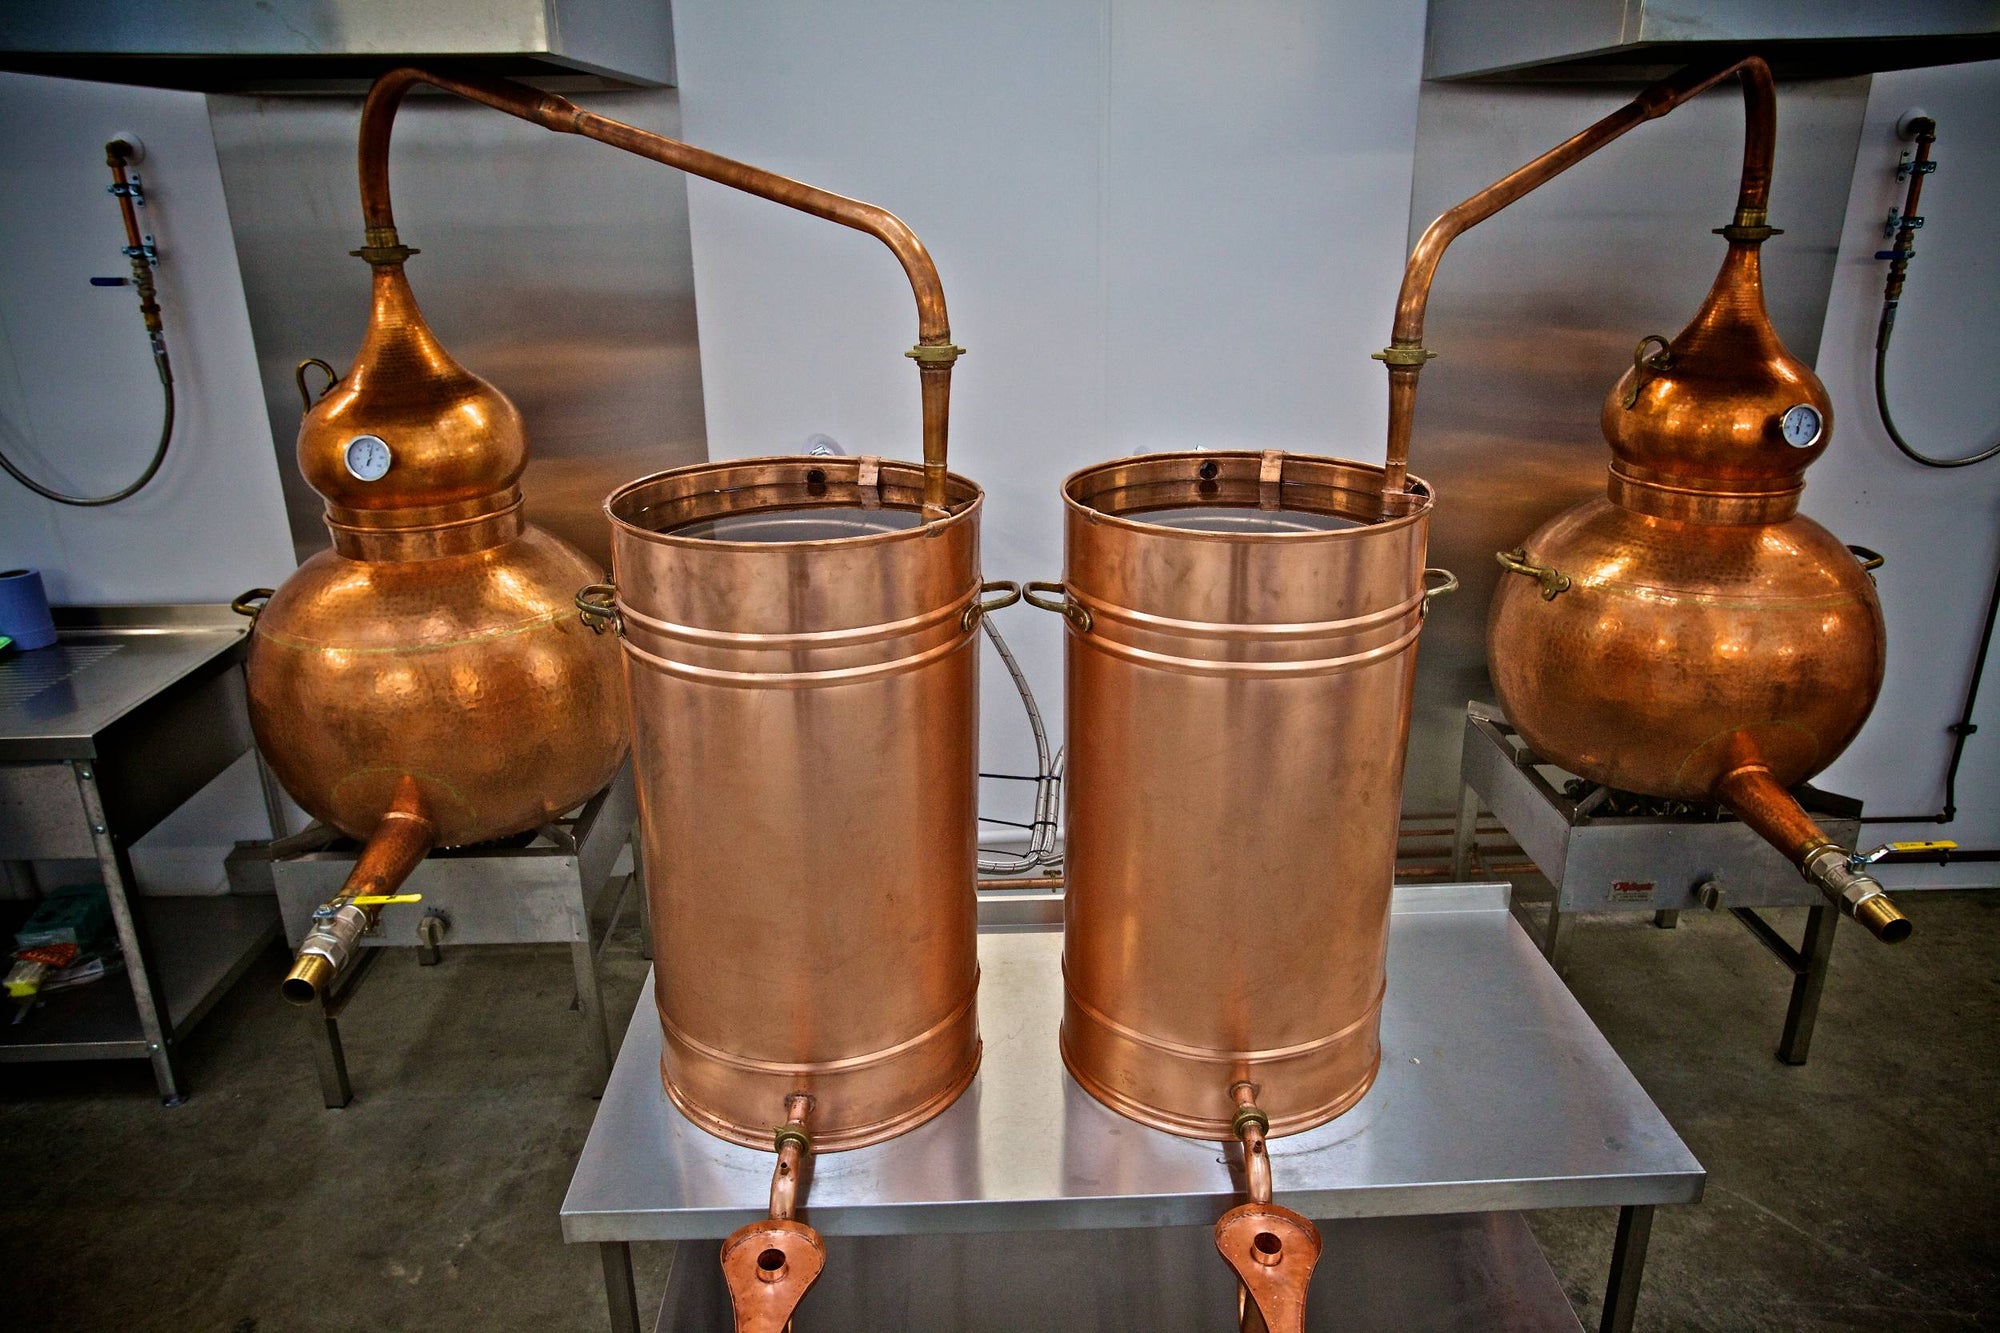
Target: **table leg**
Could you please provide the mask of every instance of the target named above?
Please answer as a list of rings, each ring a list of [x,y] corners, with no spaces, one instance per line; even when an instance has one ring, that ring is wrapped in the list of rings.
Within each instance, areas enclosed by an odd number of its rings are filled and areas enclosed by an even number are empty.
[[[640,1333],[638,1305],[629,1243],[621,1242],[601,1242],[598,1246],[604,1276],[611,1333]]]
[[[1629,1205],[1621,1208],[1616,1233],[1609,1277],[1606,1288],[1600,1333],[1628,1333],[1632,1328],[1654,1212],[1654,1205]]]
[[[1827,903],[1810,908],[1800,953],[1804,966],[1796,974],[1784,1028],[1777,1054],[1782,1062],[1792,1065],[1802,1065],[1806,1063],[1839,919],[1839,911]]]
[[[1469,785],[1462,782],[1460,800],[1455,830],[1452,866],[1453,879],[1462,883],[1470,879],[1476,837],[1477,819],[1480,807],[1479,796]]]
[[[1566,960],[1570,923],[1559,905],[1560,887],[1556,891],[1558,896],[1550,899],[1546,932],[1542,943],[1545,957],[1558,975],[1562,975]]]
[[[93,764],[80,761],[72,765],[85,813],[91,828],[98,867],[106,889],[108,901],[161,1101],[171,1107],[186,1101],[172,1050],[172,1021],[161,984],[130,904],[130,890],[134,881],[128,852],[109,830]]]

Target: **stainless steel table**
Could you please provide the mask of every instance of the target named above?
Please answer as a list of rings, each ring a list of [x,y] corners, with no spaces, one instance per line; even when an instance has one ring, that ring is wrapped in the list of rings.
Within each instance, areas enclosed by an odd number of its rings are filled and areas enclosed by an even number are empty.
[[[1473,1250],[1535,1289],[1522,1293],[1520,1309],[1546,1309],[1551,1280],[1518,1210],[1610,1205],[1622,1209],[1603,1327],[1629,1328],[1654,1206],[1698,1200],[1706,1174],[1511,917],[1506,885],[1431,885],[1397,889],[1390,938],[1382,1075],[1356,1109],[1317,1130],[1273,1142],[1277,1200],[1316,1219],[1459,1218],[1425,1230],[1436,1253],[1463,1259]],[[1206,1227],[1238,1200],[1239,1178],[1220,1145],[1178,1139],[1128,1121],[1086,1096],[1063,1071],[1055,1040],[1061,1012],[1059,901],[1002,890],[982,894],[982,920],[1011,923],[982,931],[980,1018],[986,1053],[980,1074],[961,1100],[930,1123],[884,1145],[815,1159],[801,1216],[829,1238],[912,1236],[919,1260],[944,1234]],[[718,1238],[765,1213],[771,1157],[709,1137],[674,1110],[659,1084],[660,1034],[648,984],[627,1034],[561,1211],[565,1240],[600,1244],[614,1330],[638,1329],[629,1242]],[[1337,1308],[1343,1296],[1343,1236],[1378,1253],[1402,1223],[1334,1229],[1314,1287],[1314,1307]],[[1165,1239],[1151,1261],[1175,1281],[1192,1265]],[[703,1295],[669,1287],[669,1314],[699,1307]],[[842,1257],[860,1251],[836,1247],[821,1288],[842,1280]],[[922,1266],[928,1283],[974,1270]],[[694,1282],[710,1266],[694,1260],[674,1267]],[[1440,1327],[1492,1327],[1490,1312]],[[801,1310],[802,1327],[810,1327],[820,1288]],[[974,1328],[982,1301],[957,1306]],[[1046,1280],[1047,1296],[1061,1299],[1065,1282]],[[1212,1250],[1200,1262],[1228,1275]],[[1077,1236],[1078,1248],[1108,1242]]]
[[[162,1100],[174,1105],[184,1097],[174,1044],[278,932],[277,904],[269,898],[211,897],[134,899],[131,845],[253,746],[240,669],[249,622],[223,605],[56,608],[58,644],[0,659],[0,861],[94,859],[106,888],[130,986],[112,978],[41,1001],[19,1024],[0,1023],[0,1061],[142,1058],[150,1060]],[[266,778],[265,793],[276,821],[275,792]]]

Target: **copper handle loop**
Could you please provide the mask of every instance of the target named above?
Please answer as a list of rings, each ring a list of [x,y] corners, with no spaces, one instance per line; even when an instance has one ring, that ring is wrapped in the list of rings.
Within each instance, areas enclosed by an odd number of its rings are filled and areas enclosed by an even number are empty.
[[[950,377],[954,361],[964,350],[952,344],[941,280],[924,244],[899,218],[881,207],[839,195],[584,110],[565,98],[504,80],[448,75],[407,67],[386,72],[373,83],[364,105],[359,140],[360,192],[370,245],[387,257],[397,250],[388,174],[390,137],[396,112],[411,86],[427,84],[561,133],[576,134],[874,236],[893,252],[909,280],[917,305],[919,338],[909,355],[918,361],[923,419],[924,512],[927,518],[945,515]]]
[[[1767,211],[1775,138],[1775,92],[1770,68],[1759,56],[1693,65],[1642,91],[1630,103],[1440,215],[1425,231],[1410,255],[1400,289],[1390,347],[1377,356],[1387,362],[1390,380],[1390,413],[1382,492],[1386,496],[1405,491],[1416,385],[1423,363],[1433,355],[1422,347],[1423,326],[1429,291],[1445,249],[1460,235],[1646,121],[1661,117],[1732,74],[1741,76],[1746,118],[1744,157],[1737,206],[1736,225],[1763,225]]]
[[[313,357],[300,361],[295,370],[295,380],[301,396],[303,410],[309,412],[318,400],[324,397],[338,382],[340,377],[331,365],[323,359]],[[327,381],[317,395],[309,390],[306,380],[306,371],[312,367],[317,367],[326,373]]]
[[[1850,544],[1846,547],[1859,561],[1863,570],[1871,572],[1880,568],[1885,564],[1885,555],[1866,547]]]
[[[1541,566],[1528,561],[1525,547],[1496,553],[1496,561],[1505,569],[1511,572],[1535,578],[1541,586],[1542,599],[1550,601],[1573,586],[1571,578],[1552,567]]]
[[[274,594],[275,590],[270,588],[253,588],[240,594],[228,604],[230,609],[237,614],[250,618],[254,622],[264,605]]]
[[[967,606],[960,618],[961,632],[970,632],[986,614],[1013,605],[1022,599],[1023,593],[1020,585],[1009,581],[988,581],[980,584],[979,593],[1002,592],[1002,596],[991,599],[979,598]]]
[[[1670,341],[1662,335],[1652,334],[1641,339],[1634,349],[1632,380],[1622,399],[1622,406],[1628,410],[1636,406],[1641,390],[1652,375],[1671,368],[1673,361]],[[1653,344],[1658,344],[1659,350],[1649,356],[1646,349]]]
[[[589,584],[575,595],[574,602],[580,618],[594,633],[600,635],[609,627],[622,637],[624,630],[622,616],[617,606],[617,591],[616,584]]]
[[[1460,580],[1451,570],[1429,566],[1423,572],[1424,583],[1419,611],[1420,618],[1427,615],[1433,599],[1452,594],[1460,588]],[[1432,576],[1440,576],[1436,582],[1432,582]]]
[[[1021,598],[1029,605],[1042,610],[1063,615],[1079,633],[1088,633],[1092,627],[1092,617],[1088,609],[1069,599],[1065,583],[1036,581],[1023,583],[1021,587]],[[1037,594],[1055,594],[1055,596],[1043,596]]]

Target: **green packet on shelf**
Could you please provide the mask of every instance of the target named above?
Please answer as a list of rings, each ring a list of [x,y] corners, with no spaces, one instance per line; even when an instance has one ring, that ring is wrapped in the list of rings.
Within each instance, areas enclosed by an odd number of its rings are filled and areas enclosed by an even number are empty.
[[[62,887],[48,893],[14,936],[17,947],[23,949],[52,944],[74,944],[86,950],[110,929],[110,912],[107,894],[103,884],[91,883]]]

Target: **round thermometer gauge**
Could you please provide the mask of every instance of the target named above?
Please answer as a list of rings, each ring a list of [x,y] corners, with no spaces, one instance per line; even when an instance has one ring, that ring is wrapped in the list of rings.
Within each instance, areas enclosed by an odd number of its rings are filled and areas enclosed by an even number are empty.
[[[1780,420],[1781,432],[1786,443],[1795,448],[1809,448],[1819,443],[1823,432],[1823,418],[1819,410],[1810,404],[1800,403],[1786,410]]]
[[[350,440],[344,448],[345,467],[354,478],[365,482],[377,481],[386,474],[392,464],[392,454],[386,442],[374,435],[360,435]]]

